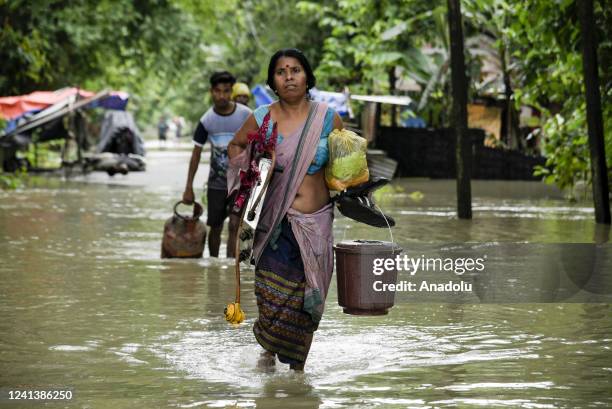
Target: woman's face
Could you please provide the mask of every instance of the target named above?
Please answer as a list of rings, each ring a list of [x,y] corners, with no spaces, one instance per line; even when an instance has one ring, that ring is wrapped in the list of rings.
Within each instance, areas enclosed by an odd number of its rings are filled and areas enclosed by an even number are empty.
[[[306,95],[307,89],[307,76],[301,64],[296,58],[290,57],[280,57],[276,64],[274,74],[274,86],[281,99],[293,99],[302,98]]]

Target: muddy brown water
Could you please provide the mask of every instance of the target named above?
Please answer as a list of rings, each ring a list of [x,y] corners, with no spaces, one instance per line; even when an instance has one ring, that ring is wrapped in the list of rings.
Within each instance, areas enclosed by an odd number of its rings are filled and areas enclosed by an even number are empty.
[[[233,267],[228,259],[170,260],[159,260],[162,226],[183,188],[189,151],[171,150],[150,152],[148,172],[110,178],[102,173],[67,181],[55,178],[36,182],[16,192],[0,192],[0,390],[68,388],[74,393],[72,401],[48,403],[48,407],[103,408],[169,407],[188,408],[364,408],[505,407],[546,408],[611,407],[610,378],[612,374],[612,316],[609,304],[481,304],[399,303],[384,317],[359,317],[344,315],[339,305],[334,281],[327,301],[325,316],[316,335],[305,373],[293,373],[279,363],[274,371],[258,370],[256,363],[259,350],[251,331],[256,314],[252,273],[245,273],[241,297],[248,321],[235,328],[223,321],[223,306],[233,298]],[[399,179],[379,199],[379,204],[395,218],[394,240],[406,249],[411,243],[434,242],[497,241],[591,243],[604,233],[594,225],[590,203],[567,203],[557,190],[535,182],[473,182],[474,220],[461,222],[454,217],[454,181]],[[334,228],[336,238],[388,239],[390,232],[361,226],[337,215]],[[2,400],[0,407],[41,407],[42,403]],[[207,170],[203,169],[195,184],[202,184]]]

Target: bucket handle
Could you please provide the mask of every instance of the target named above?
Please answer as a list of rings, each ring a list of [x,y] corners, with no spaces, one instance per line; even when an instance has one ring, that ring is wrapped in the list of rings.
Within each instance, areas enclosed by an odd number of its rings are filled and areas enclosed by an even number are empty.
[[[391,243],[395,245],[394,241],[391,227],[385,215],[380,208],[375,202],[374,204],[375,208],[380,212],[384,219],[387,224],[390,236]]]
[[[193,213],[191,217],[185,216],[182,215],[178,213],[177,207],[181,204],[189,205],[182,200],[179,200],[174,206],[173,213],[174,211],[175,216],[186,221],[197,220],[202,216],[203,212],[203,208],[201,204],[200,204],[196,201],[193,202]]]
[[[386,221],[390,236],[390,240],[392,244],[395,244],[394,241],[391,227],[387,219],[379,206],[375,203],[374,204],[375,208],[380,212],[385,220]],[[346,232],[348,228],[348,227],[344,229],[343,236],[343,240],[345,240],[346,236]]]

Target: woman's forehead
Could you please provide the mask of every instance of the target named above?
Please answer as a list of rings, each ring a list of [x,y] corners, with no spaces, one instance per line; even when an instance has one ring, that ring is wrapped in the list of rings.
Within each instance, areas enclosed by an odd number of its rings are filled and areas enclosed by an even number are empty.
[[[288,68],[297,67],[301,67],[301,64],[298,59],[294,58],[295,57],[282,56],[284,57],[280,57],[276,63],[275,67],[276,69],[290,67]]]

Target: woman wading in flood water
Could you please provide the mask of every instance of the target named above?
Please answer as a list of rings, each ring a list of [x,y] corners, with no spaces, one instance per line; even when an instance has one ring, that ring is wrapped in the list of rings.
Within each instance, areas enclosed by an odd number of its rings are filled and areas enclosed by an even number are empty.
[[[303,370],[315,331],[320,322],[333,270],[333,239],[332,234],[333,208],[324,175],[324,168],[328,160],[327,138],[332,129],[342,129],[342,122],[338,114],[325,104],[311,101],[308,92],[315,84],[314,74],[305,56],[298,49],[283,49],[274,54],[269,62],[267,83],[278,96],[279,101],[258,108],[248,118],[229,145],[230,168],[228,187],[230,195],[239,185],[239,169],[246,169],[249,163],[245,153],[248,143],[247,134],[267,125],[269,139],[273,135],[274,124],[277,124],[276,165],[264,202],[253,244],[253,259],[255,263],[255,291],[259,314],[253,329],[256,339],[264,349],[262,360],[273,365],[276,357],[293,369]]]

